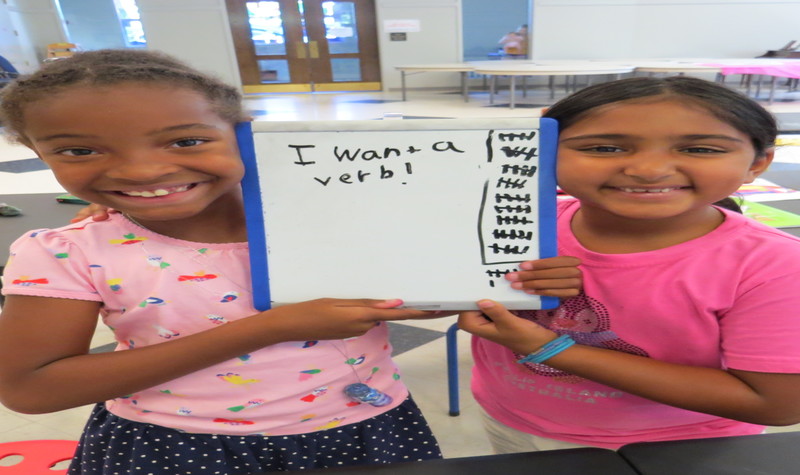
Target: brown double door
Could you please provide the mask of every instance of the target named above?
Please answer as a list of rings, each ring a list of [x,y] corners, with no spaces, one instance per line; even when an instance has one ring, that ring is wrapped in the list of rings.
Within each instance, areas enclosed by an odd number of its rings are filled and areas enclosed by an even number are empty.
[[[245,92],[304,92],[327,91],[381,90],[374,0],[323,1],[319,0],[276,0],[266,1],[226,0],[237,58]]]

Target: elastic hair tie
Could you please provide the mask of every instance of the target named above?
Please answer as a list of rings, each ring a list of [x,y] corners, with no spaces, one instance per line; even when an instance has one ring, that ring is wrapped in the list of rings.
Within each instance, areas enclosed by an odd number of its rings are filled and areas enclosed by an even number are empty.
[[[564,334],[551,341],[544,345],[536,351],[518,360],[517,363],[541,363],[562,352],[577,343],[571,337],[570,335]]]

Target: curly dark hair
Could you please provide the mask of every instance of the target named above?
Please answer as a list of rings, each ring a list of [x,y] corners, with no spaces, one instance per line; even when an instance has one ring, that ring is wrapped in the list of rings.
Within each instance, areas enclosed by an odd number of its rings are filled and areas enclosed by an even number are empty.
[[[77,53],[73,56],[46,63],[32,74],[21,76],[0,91],[0,120],[10,141],[30,145],[24,133],[24,111],[26,106],[41,99],[53,96],[74,86],[104,86],[131,82],[167,84],[190,88],[206,97],[217,114],[231,123],[249,120],[242,106],[242,96],[237,89],[212,76],[200,72],[178,60],[161,52],[126,49],[106,49]]]

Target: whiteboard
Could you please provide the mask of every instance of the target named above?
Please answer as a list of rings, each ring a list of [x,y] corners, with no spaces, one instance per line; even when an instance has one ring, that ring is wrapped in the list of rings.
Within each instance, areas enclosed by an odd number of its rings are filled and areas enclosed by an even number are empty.
[[[348,298],[404,299],[405,306],[433,310],[465,310],[477,308],[476,301],[489,297],[513,309],[553,308],[558,304],[556,298],[533,296],[512,288],[502,276],[516,269],[520,261],[555,256],[555,158],[557,127],[552,119],[518,118],[510,119],[437,119],[358,121],[258,122],[239,124],[237,134],[246,171],[243,183],[255,303],[259,310],[323,297]]]

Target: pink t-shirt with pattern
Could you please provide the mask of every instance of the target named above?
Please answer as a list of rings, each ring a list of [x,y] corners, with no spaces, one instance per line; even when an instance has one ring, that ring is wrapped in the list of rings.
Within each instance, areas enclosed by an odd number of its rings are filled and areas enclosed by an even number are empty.
[[[600,254],[585,249],[574,237],[569,224],[580,203],[572,199],[559,202],[558,231],[559,254],[580,257],[584,274],[584,294],[564,301],[556,310],[519,313],[561,334],[570,334],[578,343],[616,350],[683,365],[779,373],[800,373],[800,239],[727,210],[725,222],[706,236],[660,250],[628,254]],[[763,431],[763,427],[667,406],[565,373],[543,364],[519,364],[515,361],[522,356],[488,340],[473,338],[474,368],[472,386],[476,399],[493,418],[522,432],[582,444],[613,448],[634,442],[753,434]]]
[[[252,304],[248,247],[246,243],[205,244],[183,241],[156,234],[115,213],[109,221],[95,222],[88,220],[56,229],[32,231],[14,242],[4,276],[3,294],[100,301],[102,321],[114,331],[118,351],[157,344],[199,332],[257,313]],[[393,362],[386,324],[379,325],[361,337],[345,340],[299,341],[276,344],[133,394],[106,401],[107,408],[117,416],[195,433],[284,435],[306,433],[363,421],[396,407],[409,395]],[[394,397],[389,406],[378,407],[352,402],[342,393],[345,386],[360,380]]]

